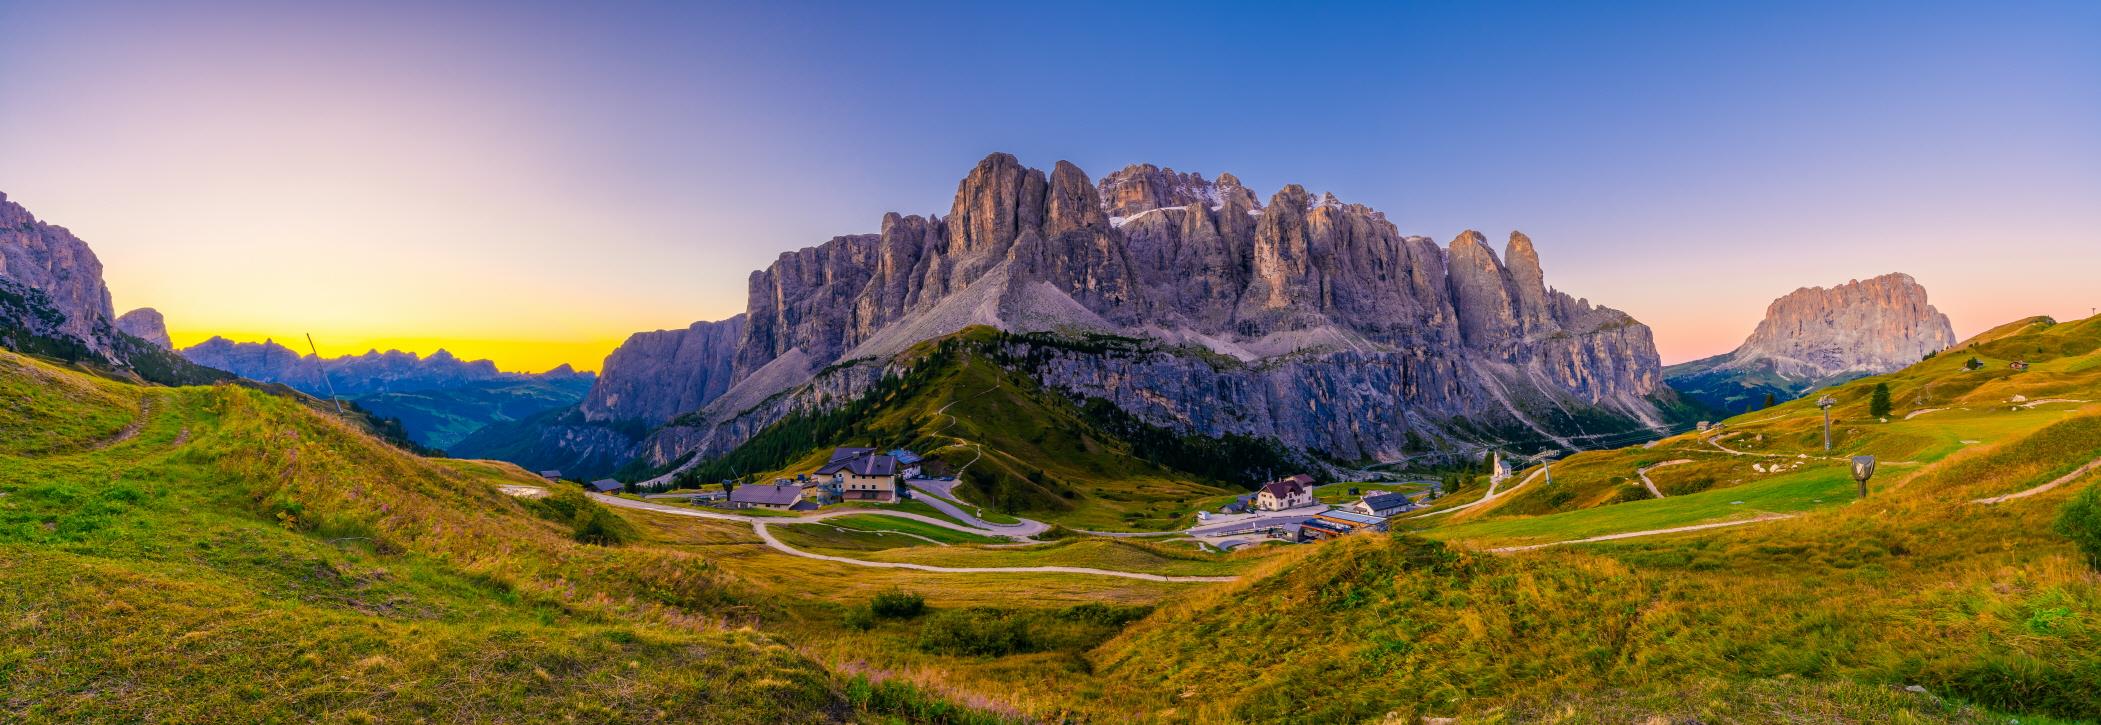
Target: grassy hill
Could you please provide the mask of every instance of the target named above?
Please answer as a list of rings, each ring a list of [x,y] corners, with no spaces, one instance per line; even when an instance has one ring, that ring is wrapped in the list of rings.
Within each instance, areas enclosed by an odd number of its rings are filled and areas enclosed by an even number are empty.
[[[578,495],[536,503],[499,493],[498,485],[540,483],[512,466],[418,458],[287,398],[236,385],[160,389],[116,382],[0,352],[0,608],[10,613],[0,632],[0,719],[15,721],[642,721],[675,717],[709,721],[832,721],[854,711],[846,688],[819,664],[745,625],[776,615],[780,609],[701,555],[668,546],[584,544],[576,536],[588,524],[623,531]]]
[[[1186,436],[1143,424],[1101,401],[1075,401],[1039,386],[1001,351],[1005,333],[982,327],[918,345],[893,363],[904,372],[889,377],[864,397],[831,411],[794,415],[766,429],[726,456],[697,465],[690,477],[701,482],[739,475],[755,481],[816,470],[835,446],[909,447],[941,463],[939,468],[960,473],[962,497],[1003,512],[1017,513],[1078,528],[1121,530],[1160,530],[1189,522],[1198,504],[1259,480],[1260,471],[1296,471],[1303,465],[1278,445],[1249,438]]]

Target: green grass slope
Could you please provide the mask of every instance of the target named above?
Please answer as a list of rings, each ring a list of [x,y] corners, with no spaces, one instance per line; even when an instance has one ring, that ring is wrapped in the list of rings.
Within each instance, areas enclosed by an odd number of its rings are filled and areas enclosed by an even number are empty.
[[[496,484],[538,482],[513,467],[414,457],[291,400],[237,385],[155,389],[95,377],[0,352],[0,611],[0,719],[15,721],[635,721],[667,719],[789,722],[837,719],[852,710],[840,686],[819,666],[768,637],[734,625],[765,617],[770,606],[701,555],[666,547],[589,545],[577,542],[578,513],[501,494]]]
[[[754,480],[811,472],[837,446],[911,447],[960,475],[962,497],[996,511],[1021,514],[1078,528],[1121,530],[1161,530],[1189,522],[1199,503],[1239,489],[1246,472],[1297,470],[1291,455],[1276,445],[1251,439],[1179,435],[1135,421],[1100,401],[1075,401],[1039,386],[1002,352],[1007,336],[989,328],[972,328],[956,335],[923,343],[900,357],[897,365],[909,371],[889,378],[861,398],[826,412],[794,415],[764,430],[729,455],[697,465],[690,477],[698,482],[739,475]]]

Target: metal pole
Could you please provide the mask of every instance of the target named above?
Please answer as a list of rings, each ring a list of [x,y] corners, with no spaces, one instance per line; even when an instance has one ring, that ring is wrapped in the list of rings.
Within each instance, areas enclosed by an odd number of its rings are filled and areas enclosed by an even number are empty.
[[[325,370],[325,361],[320,358],[317,347],[310,333],[305,333],[317,363],[317,370],[320,374],[339,415],[344,414],[340,399],[334,390]]]
[[[1829,452],[1832,446],[1831,440],[1830,419],[1829,407],[1828,406],[1823,409],[1824,422],[1823,425],[1823,447],[1824,451]]]

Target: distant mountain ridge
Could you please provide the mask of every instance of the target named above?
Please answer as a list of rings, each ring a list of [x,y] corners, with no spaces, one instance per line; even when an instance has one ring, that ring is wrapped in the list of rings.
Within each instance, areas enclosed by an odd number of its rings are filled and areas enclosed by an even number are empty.
[[[1832,288],[1804,287],[1772,301],[1764,318],[1739,348],[1730,353],[1665,368],[1665,380],[1680,392],[1719,410],[1738,412],[1762,403],[1767,393],[1780,402],[1847,380],[1901,369],[1957,342],[1949,319],[1929,303],[1926,289],[1908,274],[1894,273],[1863,280],[1853,280]]]
[[[463,360],[442,349],[427,357],[397,350],[324,358],[302,353],[268,339],[260,343],[239,343],[217,336],[179,351],[188,360],[257,381],[280,383],[315,396],[340,395],[379,415],[400,420],[410,439],[431,448],[448,449],[490,423],[524,420],[548,410],[569,407],[583,399],[598,377],[592,373],[575,371],[566,364],[543,373],[500,372],[491,360]]]

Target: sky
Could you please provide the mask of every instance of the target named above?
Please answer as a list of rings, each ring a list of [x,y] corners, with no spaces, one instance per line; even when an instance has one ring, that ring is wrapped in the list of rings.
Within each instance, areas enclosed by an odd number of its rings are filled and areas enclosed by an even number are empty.
[[[1096,177],[1136,161],[1240,178],[1264,197],[1288,182],[1380,208],[1402,231],[1448,241],[1462,230],[1525,231],[1538,245],[1551,286],[1630,313],[1651,326],[1666,364],[1733,350],[1778,295],[1899,270],[1917,277],[1963,336],[2030,314],[2085,317],[2101,295],[2101,3],[1611,3],[1390,3],[1295,5],[1268,3],[207,3],[0,2],[0,189],[44,220],[71,228],[101,256],[118,311],[149,305],[164,312],[176,341],[315,337],[324,355],[392,348],[493,358],[503,369],[594,368],[627,334],[728,317],[744,309],[748,275],[786,251],[877,228],[883,212],[946,213],[958,180],[985,154],[1004,150],[1041,169],[1068,159]]]

